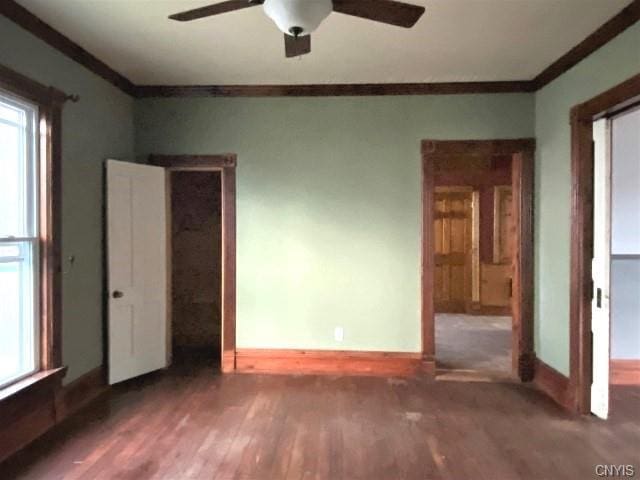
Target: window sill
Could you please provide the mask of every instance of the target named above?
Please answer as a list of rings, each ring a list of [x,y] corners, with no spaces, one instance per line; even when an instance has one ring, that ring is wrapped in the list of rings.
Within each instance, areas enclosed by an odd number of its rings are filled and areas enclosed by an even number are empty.
[[[39,371],[10,385],[0,389],[0,405],[22,395],[41,389],[46,390],[61,383],[61,379],[65,376],[68,367],[62,367],[53,369]]]

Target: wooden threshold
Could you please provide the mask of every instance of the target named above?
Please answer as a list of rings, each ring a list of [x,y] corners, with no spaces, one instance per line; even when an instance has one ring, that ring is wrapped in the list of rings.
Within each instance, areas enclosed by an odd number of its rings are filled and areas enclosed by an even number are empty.
[[[520,381],[507,372],[495,371],[487,370],[487,371],[468,369],[437,369],[436,371],[435,380],[440,381],[476,382],[501,383],[516,383]]]

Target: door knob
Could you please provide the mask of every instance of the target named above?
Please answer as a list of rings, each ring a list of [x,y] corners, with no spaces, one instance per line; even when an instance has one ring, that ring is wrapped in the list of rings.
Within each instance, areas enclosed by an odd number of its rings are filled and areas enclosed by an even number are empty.
[[[124,294],[122,291],[116,290],[114,292],[113,290],[112,296],[114,299],[121,298],[125,295]]]

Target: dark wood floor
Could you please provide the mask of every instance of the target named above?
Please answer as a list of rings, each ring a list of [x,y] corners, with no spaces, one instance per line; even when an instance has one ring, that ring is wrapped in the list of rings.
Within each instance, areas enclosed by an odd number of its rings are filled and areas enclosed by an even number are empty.
[[[613,393],[613,417],[608,421],[570,416],[533,388],[515,384],[436,382],[421,378],[408,380],[365,377],[214,375],[207,368],[190,372],[178,369],[124,384],[0,467],[1,479],[223,479],[277,480],[282,479],[417,479],[496,480],[527,479],[593,479],[595,464],[634,464],[640,468],[640,387],[617,387]]]

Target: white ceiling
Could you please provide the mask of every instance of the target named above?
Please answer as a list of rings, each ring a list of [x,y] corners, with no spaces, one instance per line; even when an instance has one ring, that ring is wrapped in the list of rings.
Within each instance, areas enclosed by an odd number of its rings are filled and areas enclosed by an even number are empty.
[[[296,59],[284,59],[283,35],[258,7],[185,23],[167,20],[169,14],[214,3],[216,0],[17,0],[20,4],[137,84],[221,84],[365,83],[529,80],[626,6],[632,0],[406,0],[427,7],[426,13],[413,29],[407,30],[334,13],[314,33],[312,54]]]

